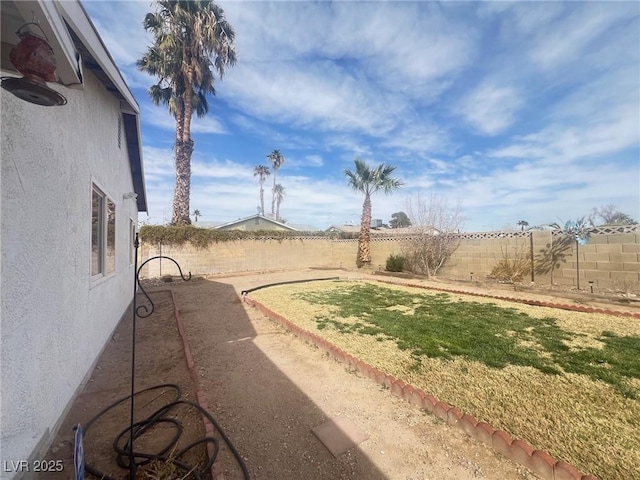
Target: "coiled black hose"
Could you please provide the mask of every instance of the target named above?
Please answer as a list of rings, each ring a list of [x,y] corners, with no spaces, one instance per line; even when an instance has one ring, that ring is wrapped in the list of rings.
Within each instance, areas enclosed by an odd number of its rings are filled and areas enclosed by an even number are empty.
[[[178,452],[174,451],[183,431],[181,423],[176,419],[167,416],[173,408],[179,405],[187,405],[196,409],[212,423],[234,456],[243,473],[246,480],[251,479],[248,470],[241,456],[219,424],[211,414],[196,403],[186,400],[181,400],[181,391],[179,386],[175,384],[161,384],[135,392],[135,396],[154,390],[163,390],[162,395],[168,390],[175,390],[175,396],[172,401],[163,406],[144,419],[133,425],[134,440],[158,424],[167,423],[174,425],[176,429],[176,433],[169,443],[158,453],[153,454],[144,452],[133,451],[133,455],[136,460],[136,467],[144,465],[154,460],[171,463],[186,473],[190,472],[198,480],[202,480],[210,470],[219,452],[219,441],[213,437],[204,437],[188,445]],[[116,462],[121,468],[130,469],[129,460],[131,456],[130,435],[130,427],[126,427],[113,441],[113,448],[116,453]],[[181,460],[186,453],[197,446],[208,443],[212,444],[215,452],[210,457],[208,462],[199,470]],[[112,409],[130,400],[132,395],[128,395],[107,406],[92,418],[83,428],[85,435],[102,416]],[[109,480],[118,480],[100,471],[95,467],[86,462],[85,471],[100,479]]]

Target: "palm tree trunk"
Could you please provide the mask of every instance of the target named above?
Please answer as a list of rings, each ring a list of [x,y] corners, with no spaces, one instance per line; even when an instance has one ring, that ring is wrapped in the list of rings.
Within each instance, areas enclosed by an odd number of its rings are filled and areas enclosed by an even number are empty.
[[[276,182],[276,173],[277,169],[275,167],[273,173],[274,174],[273,178],[272,197],[271,214],[273,218],[275,214],[276,192],[276,188],[275,190]]]
[[[264,188],[263,190],[262,185],[261,183],[260,194],[261,212],[261,213],[264,217]]]
[[[190,179],[191,173],[190,162],[193,149],[193,141],[176,142],[176,183],[174,193],[172,223],[174,225],[187,225],[191,224],[189,213],[190,187]]]
[[[358,246],[357,266],[361,268],[364,264],[371,264],[370,241],[371,208],[371,201],[369,193],[365,193],[365,200],[363,205],[363,209]]]
[[[176,184],[174,193],[172,225],[191,225],[190,215],[189,217],[190,192],[191,158],[194,147],[194,143],[190,136],[190,127],[193,111],[192,97],[193,93],[193,65],[191,53],[189,48],[190,42],[188,38],[184,41],[183,52],[183,61],[186,65],[185,72],[185,93],[183,97],[183,104],[179,114],[176,119],[177,123],[176,134]]]
[[[280,221],[280,216],[279,211],[280,213],[280,206],[281,200],[278,198],[276,202],[276,214],[275,219],[276,221]]]

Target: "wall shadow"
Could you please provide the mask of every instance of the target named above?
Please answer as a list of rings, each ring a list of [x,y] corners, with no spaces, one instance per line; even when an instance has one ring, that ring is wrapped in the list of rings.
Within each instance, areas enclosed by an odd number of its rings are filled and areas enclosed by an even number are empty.
[[[200,280],[193,283],[176,283],[173,288],[198,373],[200,386],[207,398],[209,410],[222,426],[244,458],[253,478],[260,479],[297,480],[302,478],[325,479],[351,478],[372,480],[387,478],[357,446],[335,458],[311,431],[328,420],[329,416],[276,365],[254,340],[260,335],[262,342],[278,342],[279,349],[281,340],[297,341],[270,321],[266,331],[257,332],[245,309],[237,289],[232,284],[221,281]],[[221,456],[225,480],[241,479],[242,475],[227,451],[223,450]],[[285,355],[280,360],[286,362],[291,361]],[[248,281],[246,287],[255,286]]]
[[[567,262],[566,256],[571,253],[570,250],[574,242],[570,236],[554,237],[551,243],[547,243],[545,248],[539,250],[534,259],[535,271],[536,275],[550,275],[551,283],[555,283],[554,276],[556,270],[560,268],[563,264]]]

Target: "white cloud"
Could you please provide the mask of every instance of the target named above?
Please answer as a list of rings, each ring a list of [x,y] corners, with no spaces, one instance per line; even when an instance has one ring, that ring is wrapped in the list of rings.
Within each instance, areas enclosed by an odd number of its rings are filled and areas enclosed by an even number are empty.
[[[512,86],[503,86],[491,81],[484,81],[468,94],[458,105],[459,112],[469,124],[481,133],[487,135],[495,135],[510,127],[516,119],[516,115],[523,103],[522,95]]]
[[[319,155],[308,155],[304,158],[306,158],[307,164],[311,166],[318,167],[322,166],[324,163],[322,157]]]
[[[401,125],[393,132],[381,141],[381,145],[390,148],[396,149],[399,154],[405,156],[412,156],[416,154],[423,156],[427,156],[430,154],[439,153],[451,148],[449,136],[446,129],[431,122],[416,117],[415,121],[409,121],[405,124]]]
[[[396,165],[407,185],[396,195],[373,198],[374,217],[388,221],[391,213],[404,209],[403,196],[420,191],[442,193],[453,201],[461,197],[470,229],[493,223],[496,228],[523,218],[533,224],[581,216],[597,204],[614,203],[634,217],[640,217],[637,155],[640,143],[639,52],[637,45],[640,11],[638,3],[554,2],[498,2],[469,5],[426,2],[222,2],[236,33],[239,62],[217,86],[215,114],[193,122],[193,134],[225,134],[223,159],[201,137],[193,159],[192,206],[204,212],[206,221],[228,221],[255,213],[259,186],[251,171],[272,148],[280,148],[288,159],[278,176],[287,192],[281,213],[291,221],[324,227],[347,220],[359,221],[363,198],[349,190],[341,173],[344,168],[353,168],[353,157]],[[140,25],[145,13],[153,9],[148,2],[119,2],[92,2],[85,4],[125,78],[141,101],[146,180],[152,215],[169,217],[174,180],[172,143],[175,126],[165,107],[153,107],[144,93],[155,80],[136,70],[135,62],[151,41]],[[270,207],[269,189],[264,198]]]
[[[145,15],[152,10],[150,2],[142,1],[123,1],[83,0],[83,5],[89,14],[93,23],[111,55],[121,71],[125,80],[130,88],[142,88],[147,89],[153,82],[152,78],[136,69],[136,62],[143,54],[152,42],[152,36],[144,30],[143,23]]]
[[[292,124],[298,127],[307,128],[311,127],[334,131],[365,131],[374,135],[381,135],[391,130],[402,113],[403,106],[391,96],[385,95],[363,78],[349,73],[331,63],[309,64],[303,69],[289,62],[274,62],[268,65],[262,65],[258,68],[250,65],[239,66],[230,73],[225,84],[225,96],[235,103],[243,110],[259,118],[283,124]]]
[[[536,46],[531,52],[531,59],[543,68],[555,68],[576,60],[606,31],[615,23],[621,20],[627,20],[638,14],[638,5],[631,2],[626,6],[619,4],[623,8],[612,8],[606,3],[593,2],[573,5],[569,12],[560,19],[548,25],[549,28],[538,30],[536,37]]]
[[[311,155],[306,155],[302,158],[293,156],[293,157],[287,155],[285,164],[287,168],[292,168],[297,169],[307,167],[318,168],[316,167],[321,167],[325,164],[321,155],[315,154],[309,154]]]
[[[143,121],[145,124],[159,128],[163,130],[175,132],[176,126],[175,119],[170,114],[167,107],[163,105],[155,105],[149,101],[141,104],[141,113]],[[199,118],[196,116],[192,117],[191,133],[201,133],[224,134],[228,132],[219,119],[209,112],[205,117]]]
[[[625,106],[619,106],[610,112],[610,117],[605,121],[573,125],[561,124],[550,126],[537,133],[526,136],[505,147],[488,152],[489,157],[519,159],[530,159],[547,162],[554,162],[557,168],[575,161],[609,156],[630,147],[637,146],[640,141],[640,113],[637,105],[630,104]]]
[[[245,165],[228,160],[222,161],[217,160],[203,159],[202,155],[198,155],[199,159],[192,161],[192,181],[200,180],[201,178],[220,179],[232,179],[240,181],[250,180],[253,176],[253,170]]]
[[[147,182],[151,177],[156,178],[172,175],[175,169],[174,164],[174,154],[172,149],[164,149],[148,145],[143,145],[143,151],[144,171]]]

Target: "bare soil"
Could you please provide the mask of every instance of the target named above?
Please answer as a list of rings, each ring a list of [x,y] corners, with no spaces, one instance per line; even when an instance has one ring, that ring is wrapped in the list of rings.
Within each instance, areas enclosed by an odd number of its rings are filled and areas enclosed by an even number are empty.
[[[537,477],[454,428],[400,399],[286,331],[241,301],[241,290],[276,282],[336,276],[343,278],[379,278],[356,272],[308,270],[304,271],[195,278],[187,283],[177,279],[170,283],[151,281],[149,290],[158,307],[151,318],[138,320],[136,355],[136,390],[163,383],[180,384],[185,399],[194,400],[195,390],[187,368],[168,290],[173,290],[210,412],[226,432],[244,459],[253,479],[277,480],[324,479],[500,479],[524,479]],[[73,479],[73,425],[84,424],[107,405],[130,394],[131,316],[126,314],[101,356],[88,382],[77,397],[47,455],[48,459],[63,460],[65,468],[61,473],[43,475],[39,478]],[[128,401],[125,406],[113,411],[92,428],[85,440],[85,457],[114,478],[126,478],[127,472],[116,465],[111,443],[129,424]],[[338,415],[346,416],[370,437],[336,459],[312,433],[313,428]],[[184,425],[184,443],[203,436],[204,428],[198,412],[185,409],[174,414]],[[223,447],[219,458],[223,479],[228,480],[243,478],[228,449]],[[145,440],[152,451],[167,441],[166,433]],[[504,295],[504,290],[468,285],[456,285],[460,288]],[[531,292],[511,292],[510,296],[524,295],[528,298],[541,298]],[[204,450],[191,454],[194,462],[203,460]],[[553,298],[563,303],[573,302],[555,293]],[[638,311],[625,305],[615,310]],[[431,283],[412,278],[411,283]]]

